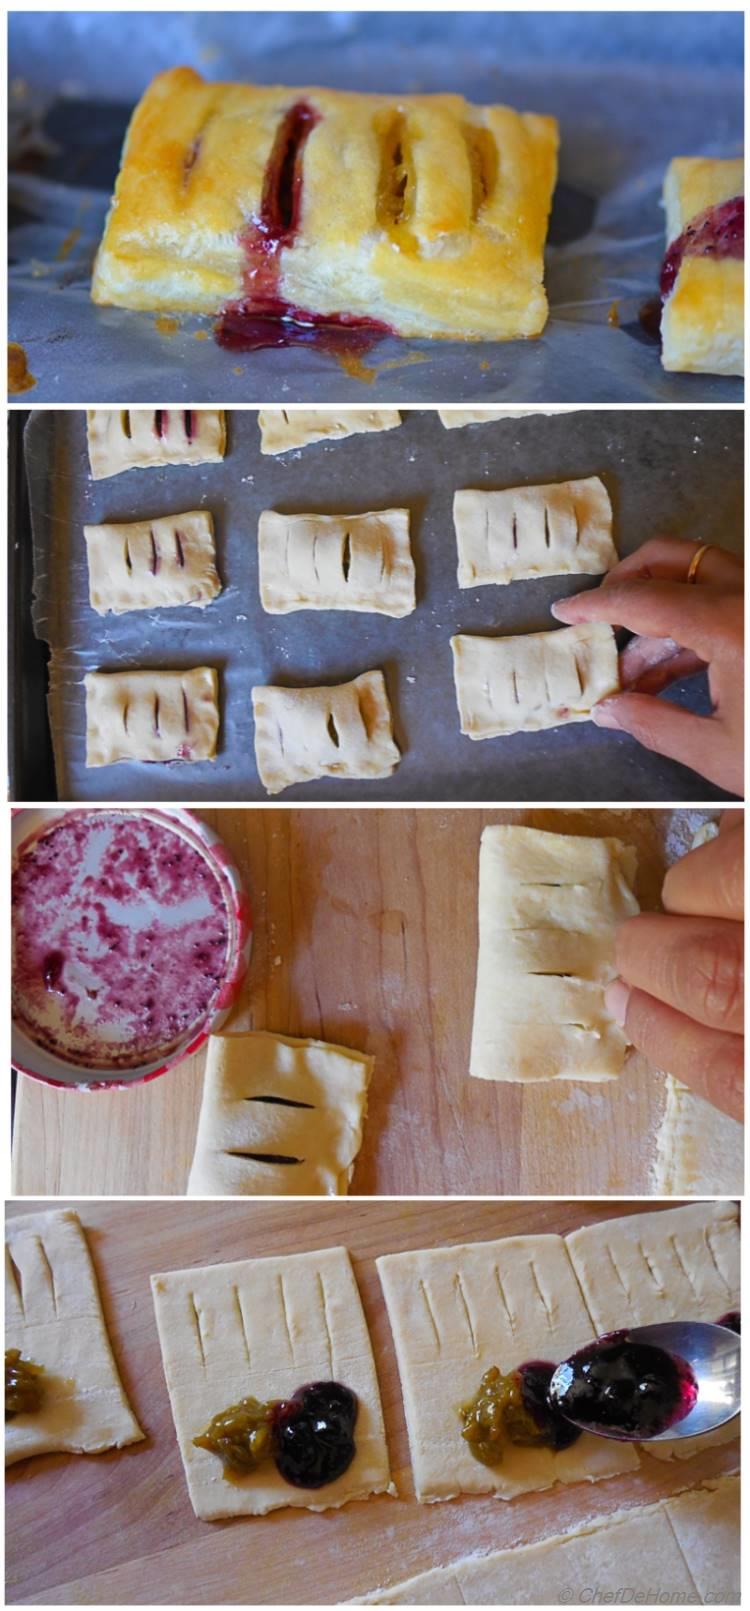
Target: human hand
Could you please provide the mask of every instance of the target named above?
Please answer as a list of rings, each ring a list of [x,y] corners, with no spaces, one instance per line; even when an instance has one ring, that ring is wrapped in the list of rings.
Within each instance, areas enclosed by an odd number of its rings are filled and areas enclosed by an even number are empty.
[[[744,842],[742,813],[726,812],[717,838],[689,853],[669,869],[662,888],[663,914],[643,913],[625,921],[618,930],[616,956],[620,977],[606,988],[606,1005],[633,1045],[643,1052],[653,1066],[673,1074],[706,1100],[738,1120],[743,1119],[743,1068]]]
[[[643,745],[688,766],[728,792],[743,795],[744,716],[743,567],[736,557],[712,546],[701,559],[696,586],[686,582],[690,563],[699,545],[679,538],[661,537],[650,540],[611,571],[598,589],[561,600],[551,607],[554,617],[568,625],[595,620],[626,627],[637,634],[620,656],[620,675],[625,692],[603,699],[591,712],[595,724],[631,733]],[[672,682],[707,667],[713,714],[705,718],[653,697]]]

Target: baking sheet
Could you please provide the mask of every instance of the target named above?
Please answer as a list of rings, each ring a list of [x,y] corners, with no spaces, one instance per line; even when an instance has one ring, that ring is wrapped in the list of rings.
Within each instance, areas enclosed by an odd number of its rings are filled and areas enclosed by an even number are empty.
[[[40,402],[325,402],[742,401],[740,379],[664,373],[655,344],[644,338],[637,316],[644,301],[655,294],[664,246],[661,188],[667,164],[675,154],[730,156],[740,152],[743,132],[742,13],[629,13],[379,14],[369,12],[253,13],[251,29],[239,26],[244,14],[17,13],[10,16],[10,65],[13,89],[10,263],[10,337],[25,348]],[[211,320],[182,317],[176,329],[160,328],[156,316],[92,306],[88,286],[130,110],[156,71],[180,63],[191,64],[211,78],[399,93],[459,92],[478,104],[497,102],[556,116],[561,120],[561,172],[551,222],[546,277],[552,317],[540,341],[498,344],[384,340],[360,366],[344,368],[333,357],[304,348],[241,355],[222,352],[210,338]],[[44,128],[55,149],[35,158],[39,127],[51,105]],[[607,323],[614,302],[619,324]]]
[[[26,440],[36,571],[35,629],[52,649],[50,711],[61,800],[266,800],[255,766],[251,687],[277,681],[290,686],[341,682],[376,666],[384,669],[402,760],[391,778],[379,782],[324,780],[285,791],[283,800],[583,800],[698,801],[724,797],[696,774],[640,747],[630,738],[587,723],[475,743],[460,733],[449,639],[457,631],[505,635],[554,627],[549,604],[587,584],[587,578],[552,578],[459,591],[451,498],[458,487],[488,488],[601,474],[613,500],[618,548],[624,556],[657,532],[672,532],[740,551],[742,545],[743,421],[741,411],[577,411],[446,431],[432,411],[407,411],[400,429],[312,446],[277,457],[261,457],[256,414],[248,410],[228,413],[228,455],[221,465],[130,471],[94,484],[89,478],[83,413],[39,411],[28,422]],[[270,616],[259,607],[256,528],[260,511],[353,513],[394,506],[409,507],[417,575],[417,611],[403,620],[333,611]],[[183,667],[207,663],[220,667],[222,725],[216,762],[162,765],[131,763],[86,770],[84,672],[93,669]],[[203,507],[213,512],[223,593],[204,612],[187,607],[100,618],[89,607],[83,523],[154,517]],[[701,713],[709,710],[706,680],[702,675],[677,686],[680,702]]]

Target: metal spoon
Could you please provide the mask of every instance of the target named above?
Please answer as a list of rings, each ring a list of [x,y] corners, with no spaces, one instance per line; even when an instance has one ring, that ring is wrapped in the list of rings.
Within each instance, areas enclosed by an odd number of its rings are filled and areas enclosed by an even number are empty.
[[[613,1437],[622,1441],[654,1442],[693,1437],[718,1428],[733,1419],[740,1411],[740,1336],[725,1326],[702,1322],[674,1321],[624,1330],[621,1338],[662,1348],[681,1357],[690,1366],[698,1387],[697,1401],[685,1416],[666,1430],[650,1438],[625,1439],[621,1433],[604,1432],[599,1428],[565,1415],[568,1420],[594,1435]],[[556,1380],[568,1362],[561,1362],[551,1379],[549,1393],[560,1413],[564,1413],[557,1399],[564,1386],[563,1378]]]

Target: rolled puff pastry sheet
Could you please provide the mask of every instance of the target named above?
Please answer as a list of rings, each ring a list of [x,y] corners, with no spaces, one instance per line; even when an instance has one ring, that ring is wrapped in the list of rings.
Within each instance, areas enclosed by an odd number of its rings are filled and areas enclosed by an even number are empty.
[[[188,1196],[259,1195],[346,1195],[361,1142],[368,1087],[375,1059],[364,1054],[315,1040],[297,1039],[261,1031],[210,1037],[195,1152],[187,1189]]]
[[[261,434],[261,453],[265,455],[279,454],[321,441],[337,441],[355,434],[386,431],[401,425],[401,413],[395,409],[370,410],[362,409],[341,410],[334,408],[309,409],[299,408],[265,408],[258,411],[258,421]]]
[[[125,760],[151,762],[211,760],[215,757],[219,727],[218,674],[214,668],[199,667],[180,671],[139,670],[124,672],[89,672],[84,679],[86,695],[86,766],[97,767]]]
[[[88,562],[90,604],[99,615],[124,613],[132,610],[189,605],[204,607],[222,590],[216,569],[213,524],[210,512],[200,510],[138,522],[83,526]]]
[[[685,253],[672,290],[664,302],[661,325],[662,363],[666,370],[729,375],[744,375],[744,259]],[[677,157],[669,164],[664,185],[668,247],[686,228],[708,210],[744,193],[744,159],[740,158],[722,159]]]
[[[379,1493],[396,1493],[391,1481],[378,1384],[368,1330],[348,1252],[342,1247],[215,1265],[152,1275],[151,1282],[165,1375],[190,1497],[196,1516],[207,1521],[238,1515],[259,1515],[288,1505],[322,1511]],[[284,1481],[271,1460],[246,1476],[226,1481],[220,1459],[191,1441],[220,1412],[248,1395],[263,1401],[289,1397],[301,1386],[317,1380],[335,1380],[355,1391],[359,1402],[353,1463],[339,1479],[317,1490],[300,1489]]]
[[[392,717],[382,671],[364,673],[351,682],[330,687],[290,688],[275,686],[254,687],[252,693],[255,722],[255,751],[260,780],[269,794],[277,794],[291,785],[324,777],[381,779],[392,774],[401,757],[392,735]]]
[[[11,1217],[6,1228],[6,1274],[5,1297],[6,1348],[19,1348],[23,1358],[43,1367],[44,1400],[38,1413],[19,1414],[5,1423],[6,1465],[36,1455],[58,1452],[97,1453],[141,1441],[144,1436],[129,1406],[115,1362],[102,1311],[94,1269],[79,1218],[71,1209]]]
[[[507,1445],[501,1466],[487,1467],[475,1459],[462,1435],[458,1407],[475,1396],[484,1372],[494,1364],[507,1373],[529,1358],[563,1359],[596,1336],[561,1236],[540,1235],[385,1255],[377,1260],[398,1361],[417,1499],[428,1502],[452,1498],[461,1493],[492,1493],[502,1499],[563,1484],[601,1479],[638,1468],[638,1456],[630,1445],[585,1434],[565,1451]]]
[[[607,1221],[579,1229],[567,1237],[569,1251],[598,1335],[620,1328],[676,1320],[717,1321],[740,1305],[740,1234],[737,1208],[732,1202],[704,1202]],[[650,1442],[639,1446],[649,1458],[689,1460],[706,1447],[732,1442],[739,1434],[739,1418],[712,1432],[692,1438]]]
[[[408,509],[390,509],[355,515],[280,514],[270,510],[260,514],[258,537],[260,594],[263,609],[272,614],[305,609],[361,611],[403,618],[415,610],[415,570],[410,547]]]
[[[563,1605],[580,1603],[596,1584],[598,1604],[734,1604],[739,1602],[740,1518],[740,1479],[730,1477],[672,1499],[621,1510],[528,1545],[464,1557],[449,1566],[438,1567],[352,1602],[363,1604]]]
[[[523,731],[534,731],[590,719],[592,707],[604,698],[619,691],[618,651],[613,629],[605,623],[588,623],[548,632],[496,638],[462,635],[451,638],[456,690],[462,733],[476,741]]]
[[[458,548],[458,584],[463,589],[489,584],[506,584],[518,579],[567,574],[603,574],[617,564],[618,557],[612,536],[612,508],[607,488],[598,476],[578,480],[537,486],[522,486],[501,491],[459,490],[454,494],[454,519]]]
[[[744,1126],[708,1103],[671,1075],[666,1075],[666,1104],[662,1122],[656,1137],[656,1153],[652,1170],[653,1195],[679,1196],[703,1194],[741,1196],[744,1190]]]
[[[617,924],[640,910],[633,889],[637,852],[618,839],[558,834],[521,826],[487,826],[482,833],[479,864],[479,950],[469,1073],[478,1078],[532,1083],[552,1079],[602,1081],[616,1077],[622,1070],[627,1048],[627,1037],[605,1009],[604,986],[615,977],[615,932]]]
[[[226,443],[225,417],[222,410],[161,410],[141,409],[129,410],[99,408],[87,410],[87,435],[91,475],[96,481],[133,468],[147,468],[168,465],[214,463],[223,460]]]

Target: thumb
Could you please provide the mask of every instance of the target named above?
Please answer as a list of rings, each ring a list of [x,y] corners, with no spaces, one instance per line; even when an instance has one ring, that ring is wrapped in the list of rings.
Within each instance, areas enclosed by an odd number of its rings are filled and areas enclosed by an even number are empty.
[[[711,777],[710,767],[718,720],[695,715],[681,707],[646,694],[627,693],[606,698],[592,708],[592,720],[599,726],[627,732],[646,747],[689,767],[705,776]]]

